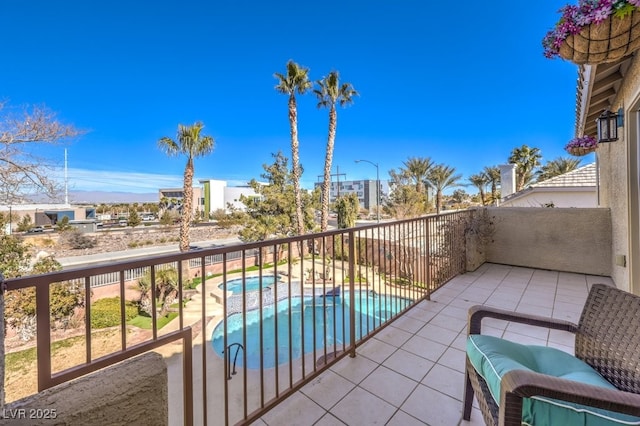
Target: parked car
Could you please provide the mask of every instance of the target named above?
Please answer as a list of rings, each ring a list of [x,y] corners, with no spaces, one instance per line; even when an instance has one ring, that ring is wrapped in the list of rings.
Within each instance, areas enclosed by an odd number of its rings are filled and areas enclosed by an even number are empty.
[[[33,226],[35,227],[31,227],[28,231],[27,229],[27,233],[40,233],[44,232],[44,227],[42,226]]]

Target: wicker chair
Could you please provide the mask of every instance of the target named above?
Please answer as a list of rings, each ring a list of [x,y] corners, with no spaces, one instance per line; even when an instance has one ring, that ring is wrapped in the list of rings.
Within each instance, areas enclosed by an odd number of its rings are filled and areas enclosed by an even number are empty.
[[[487,317],[568,331],[575,333],[575,356],[587,363],[618,390],[604,388],[524,370],[512,370],[505,374],[500,381],[500,403],[496,404],[484,379],[476,372],[467,355],[463,419],[470,420],[474,391],[486,425],[521,425],[523,398],[539,396],[627,414],[640,417],[640,297],[603,284],[594,284],[589,294],[578,325],[565,321],[506,311],[484,306],[474,306],[469,311],[468,334],[481,334],[481,320]]]

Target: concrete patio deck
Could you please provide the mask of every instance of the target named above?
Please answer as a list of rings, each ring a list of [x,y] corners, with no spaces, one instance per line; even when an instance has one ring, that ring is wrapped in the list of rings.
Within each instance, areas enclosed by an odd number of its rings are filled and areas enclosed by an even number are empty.
[[[577,322],[590,287],[594,283],[612,284],[611,278],[491,264],[485,264],[476,271],[456,277],[433,294],[431,301],[422,302],[359,348],[355,358],[345,358],[269,412],[253,424],[274,426],[279,425],[484,425],[480,412],[474,408],[471,422],[461,421],[462,409],[467,310],[472,305],[481,304],[568,320]],[[485,320],[482,332],[523,343],[552,346],[573,353],[572,334],[503,322],[496,320]]]

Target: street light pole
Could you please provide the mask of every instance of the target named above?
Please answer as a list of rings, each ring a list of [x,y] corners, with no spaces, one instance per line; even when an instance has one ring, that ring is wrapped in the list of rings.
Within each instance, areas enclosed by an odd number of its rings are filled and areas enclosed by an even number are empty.
[[[356,163],[363,162],[369,163],[369,164],[373,165],[376,169],[376,213],[377,223],[381,222],[380,221],[380,189],[379,168],[379,164],[368,160],[364,160],[360,159],[362,160],[355,160]]]

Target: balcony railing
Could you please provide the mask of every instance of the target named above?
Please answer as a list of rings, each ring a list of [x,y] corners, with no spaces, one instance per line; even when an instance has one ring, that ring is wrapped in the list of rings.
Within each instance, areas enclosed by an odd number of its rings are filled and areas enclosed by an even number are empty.
[[[171,401],[169,413],[172,423],[182,421],[185,425],[251,423],[344,356],[356,357],[356,348],[399,316],[465,269],[465,232],[473,212],[465,211],[381,224],[260,242],[199,250],[8,280],[6,298],[13,292],[34,291],[37,358],[37,392],[150,350],[182,344],[180,351],[181,380],[168,383],[182,396],[181,401]],[[86,303],[80,339],[74,339],[78,351],[85,351],[82,360],[71,366],[56,357],[53,343],[68,336],[55,331],[60,323],[51,314],[51,294],[56,285],[68,285],[79,280]],[[110,329],[116,347],[110,350],[96,343],[98,330],[92,326],[92,306],[95,302],[94,286],[102,277],[110,274],[119,276],[112,295],[120,298],[120,324]],[[164,327],[160,327],[161,296],[167,289],[163,287],[161,270],[175,269],[180,284],[200,280],[196,297],[177,285],[177,317]],[[146,335],[127,323],[126,313],[127,300],[141,300],[145,293],[136,288],[136,282],[146,270],[150,280],[147,300],[150,304],[151,329]]]

